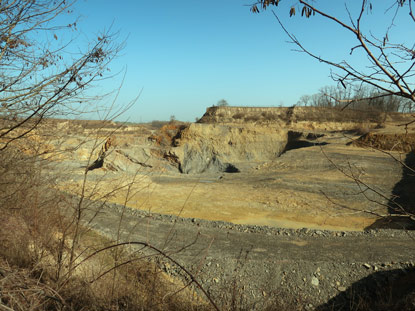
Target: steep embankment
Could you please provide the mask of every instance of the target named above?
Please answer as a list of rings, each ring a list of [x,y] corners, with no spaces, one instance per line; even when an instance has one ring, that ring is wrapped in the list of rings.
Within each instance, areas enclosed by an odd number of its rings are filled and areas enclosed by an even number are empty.
[[[199,123],[240,123],[242,124],[255,122],[260,123],[273,123],[278,122],[285,124],[296,123],[306,121],[310,122],[325,123],[331,122],[340,123],[348,123],[366,122],[375,123],[382,122],[385,118],[385,114],[377,110],[364,111],[348,109],[343,110],[334,108],[318,107],[209,107],[204,115],[199,121]]]
[[[364,127],[370,129],[382,126],[386,123],[406,122],[414,119],[412,115],[393,112],[384,113],[378,110],[364,110],[348,109],[342,110],[337,108],[323,107],[209,107],[204,115],[198,122],[201,123],[264,124],[271,124],[286,127],[291,130],[299,131],[303,130],[322,131],[338,131],[351,130]]]
[[[402,118],[402,114],[386,114],[380,111],[373,110],[369,111],[361,111],[348,109],[344,110],[330,108],[314,107],[210,107],[196,125],[192,124],[188,127],[181,130],[175,143],[176,147],[172,151],[179,161],[179,170],[183,173],[230,172],[238,172],[238,165],[242,163],[253,163],[270,161],[277,158],[284,150],[287,144],[311,133],[315,136],[332,131],[358,130],[363,128],[371,129],[378,127],[387,120],[391,121]],[[297,135],[287,135],[290,131]]]
[[[354,146],[364,147],[368,147],[381,150],[392,151],[397,151],[405,153],[410,152],[414,150],[415,142],[415,133],[393,133],[371,132],[361,136],[361,137],[353,142]]]
[[[184,173],[223,172],[234,172],[238,171],[238,164],[245,162],[261,162],[271,160],[277,158],[283,151],[287,143],[287,130],[277,126],[255,126],[251,124],[242,125],[196,124],[191,124],[189,127],[182,131],[180,140],[178,140],[178,147],[173,150],[178,157],[180,162],[180,171]]]

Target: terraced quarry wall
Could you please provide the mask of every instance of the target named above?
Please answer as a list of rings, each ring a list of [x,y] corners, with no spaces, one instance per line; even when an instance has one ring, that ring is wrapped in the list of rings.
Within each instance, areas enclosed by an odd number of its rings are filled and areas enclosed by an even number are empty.
[[[278,126],[256,126],[249,124],[243,126],[239,125],[209,124],[192,124],[182,131],[179,143],[179,147],[174,150],[179,159],[181,164],[180,169],[182,173],[199,173],[213,171],[234,172],[238,171],[238,163],[243,162],[262,162],[275,159],[283,152],[288,140],[287,130]]]
[[[215,106],[207,108],[206,112],[197,123],[238,123],[243,124],[255,122],[256,123],[276,123],[286,124],[302,122],[316,122],[320,124],[330,125],[330,123],[358,123],[362,122],[378,124],[387,121],[398,121],[406,117],[404,114],[396,113],[388,113],[387,116],[384,112],[377,110],[357,110],[347,109],[343,110],[336,108],[314,107],[236,107],[232,106],[220,107]]]

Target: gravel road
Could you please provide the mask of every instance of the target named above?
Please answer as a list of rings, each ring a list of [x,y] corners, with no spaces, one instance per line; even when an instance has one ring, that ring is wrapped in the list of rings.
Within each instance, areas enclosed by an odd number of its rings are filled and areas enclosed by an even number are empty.
[[[415,246],[413,235],[405,231],[391,230],[371,230],[363,232],[341,232],[304,229],[294,230],[260,226],[238,225],[222,222],[155,214],[123,207],[115,204],[110,204],[102,209],[89,225],[109,238],[115,238],[122,213],[121,241],[145,241],[169,253],[179,262],[192,271],[220,306],[224,306],[236,296],[240,307],[261,310],[268,306],[275,306],[275,300],[284,297],[284,302],[298,303],[306,309],[325,308],[325,303],[334,297],[342,297],[357,284],[361,287],[362,280],[368,280],[364,287],[376,286],[368,283],[372,282],[370,276],[379,274],[386,278],[397,273],[405,273],[412,271]],[[173,276],[180,276],[180,270],[170,263],[161,261],[164,271]],[[94,208],[89,206],[87,214],[92,215]]]

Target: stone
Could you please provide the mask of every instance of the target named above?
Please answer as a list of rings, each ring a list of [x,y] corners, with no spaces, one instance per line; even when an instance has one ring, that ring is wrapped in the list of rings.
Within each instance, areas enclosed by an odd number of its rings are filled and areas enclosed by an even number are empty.
[[[319,282],[318,278],[317,278],[313,276],[311,280],[311,284],[314,286],[319,286]]]
[[[242,126],[232,125],[204,124],[199,124],[193,123],[181,132],[180,144],[174,150],[174,155],[180,164],[179,171],[185,174],[194,174],[219,172],[236,173],[240,171],[237,167],[239,162],[273,160],[283,152],[288,140],[288,130],[277,126],[272,127],[268,126],[246,125]],[[232,144],[227,143],[232,140]]]

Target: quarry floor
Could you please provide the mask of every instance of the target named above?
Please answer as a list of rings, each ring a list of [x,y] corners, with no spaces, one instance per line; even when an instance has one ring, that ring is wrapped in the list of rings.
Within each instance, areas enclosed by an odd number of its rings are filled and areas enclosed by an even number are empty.
[[[284,228],[305,228],[350,231],[359,231],[372,226],[378,218],[375,214],[382,215],[387,214],[387,203],[393,192],[395,186],[402,177],[402,166],[391,156],[381,152],[348,145],[351,140],[357,138],[347,136],[342,133],[326,133],[325,136],[313,141],[301,140],[289,145],[286,151],[278,158],[272,161],[259,163],[237,163],[239,173],[181,174],[177,172],[139,171],[128,179],[125,172],[91,171],[88,178],[93,185],[95,181],[100,180],[99,193],[110,192],[113,186],[134,180],[134,185],[127,190],[122,190],[106,199],[111,202],[146,211],[183,217],[225,221],[237,224],[265,225]],[[84,170],[80,169],[74,185],[79,189]],[[404,160],[405,154],[392,153],[394,157]],[[357,183],[353,177],[357,178],[365,184]],[[365,185],[369,186],[372,190],[367,190]]]

